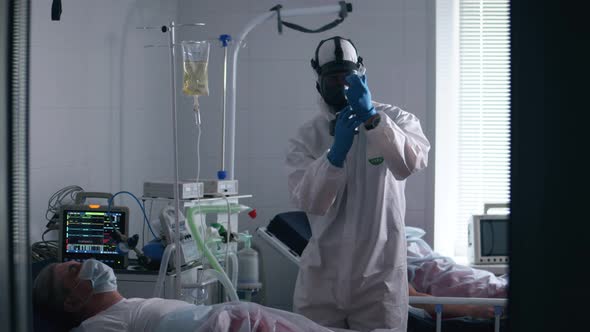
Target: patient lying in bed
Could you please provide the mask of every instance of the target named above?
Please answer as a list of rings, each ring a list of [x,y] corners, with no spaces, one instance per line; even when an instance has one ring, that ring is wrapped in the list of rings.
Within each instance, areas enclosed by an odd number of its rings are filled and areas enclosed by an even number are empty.
[[[289,332],[304,331],[330,332],[331,330],[323,327],[304,317],[293,313],[266,307],[254,303],[244,302],[232,302],[230,303],[224,303],[211,306],[197,306],[200,315],[202,309],[207,310],[207,314],[197,317],[194,309],[189,309],[179,310],[165,316],[155,331],[158,332],[173,331],[177,332],[208,331],[258,331],[262,332],[281,331]]]
[[[281,331],[291,332],[306,331],[330,332],[326,329],[299,315],[262,306],[254,303],[242,302],[223,303],[211,306],[195,305],[176,300],[155,298],[148,299],[132,298],[124,299],[103,311],[85,320],[77,327],[72,330],[73,332],[84,331],[139,331],[170,332],[231,331],[258,331],[262,332]]]
[[[461,297],[492,298],[507,298],[508,275],[497,276],[488,271],[458,264],[451,259],[440,255],[432,250],[422,238],[424,231],[418,228],[406,227],[406,237],[408,248],[407,254],[408,266],[409,296],[418,296]],[[461,305],[444,305],[444,317],[468,316],[482,318],[491,318],[494,314],[493,307]],[[434,305],[414,305],[426,310],[430,315],[434,315]]]
[[[166,331],[185,332],[209,331],[214,332],[247,331],[284,331],[288,332],[307,331],[329,332],[330,330],[323,327],[302,316],[252,303],[242,302],[227,303],[210,306],[199,306],[176,300],[153,298],[149,299],[133,298],[126,299],[116,290],[99,293],[94,292],[92,284],[89,280],[81,280],[78,276],[81,264],[73,261],[59,264],[51,264],[44,268],[35,279],[33,291],[34,310],[46,321],[40,328],[44,331],[97,331],[118,332],[127,331],[134,332],[145,331],[162,332]]]

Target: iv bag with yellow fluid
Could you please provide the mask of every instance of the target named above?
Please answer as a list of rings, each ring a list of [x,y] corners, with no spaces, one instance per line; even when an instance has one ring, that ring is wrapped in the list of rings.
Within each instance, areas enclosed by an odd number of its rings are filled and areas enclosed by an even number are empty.
[[[208,60],[210,45],[208,41],[182,41],[183,59],[183,94],[191,96],[206,96],[209,94],[208,81]]]

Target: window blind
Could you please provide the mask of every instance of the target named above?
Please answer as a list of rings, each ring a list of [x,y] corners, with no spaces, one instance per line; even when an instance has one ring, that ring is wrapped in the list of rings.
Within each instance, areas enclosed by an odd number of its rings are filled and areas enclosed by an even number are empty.
[[[466,256],[467,225],[470,215],[483,213],[483,203],[503,203],[509,201],[510,125],[510,47],[509,0],[460,0],[459,17],[459,126],[458,149],[458,195],[455,227],[455,256]]]

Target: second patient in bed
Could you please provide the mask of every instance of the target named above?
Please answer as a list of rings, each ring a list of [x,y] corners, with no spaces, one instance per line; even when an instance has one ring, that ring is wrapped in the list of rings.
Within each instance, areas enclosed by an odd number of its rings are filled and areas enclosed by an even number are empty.
[[[409,291],[410,296],[466,297],[479,298],[507,298],[508,275],[497,276],[488,271],[455,263],[451,258],[442,256],[432,250],[428,244],[420,238],[425,234],[423,230],[411,227],[406,227]],[[494,316],[493,307],[469,305],[444,305],[443,317],[455,317],[468,316],[480,318],[490,318]],[[434,305],[413,305],[416,307],[423,308],[432,316],[434,315]]]

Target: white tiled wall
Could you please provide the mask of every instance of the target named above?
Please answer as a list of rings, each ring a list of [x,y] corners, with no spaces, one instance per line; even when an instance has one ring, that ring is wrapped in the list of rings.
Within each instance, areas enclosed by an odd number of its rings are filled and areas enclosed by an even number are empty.
[[[137,26],[158,26],[176,18],[180,23],[205,22],[208,26],[182,29],[178,39],[215,39],[223,32],[235,37],[249,20],[280,2],[286,9],[332,4],[338,1],[316,0],[271,1],[267,0],[215,0],[199,1],[137,0],[65,1],[62,20],[56,23],[50,20],[50,1],[32,0],[31,100],[31,240],[38,240],[46,222],[44,218],[49,195],[66,185],[77,184],[90,191],[116,192],[124,189],[141,196],[143,180],[172,176],[172,129],[170,107],[169,62],[167,48],[143,48],[149,44],[167,44],[166,36],[157,30],[136,30]],[[434,73],[431,57],[434,51],[434,19],[433,2],[428,0],[355,0],[353,13],[336,29],[320,34],[304,34],[287,29],[279,36],[275,21],[261,24],[249,34],[246,46],[240,53],[238,74],[235,176],[240,182],[240,192],[254,195],[243,202],[258,209],[257,220],[242,219],[240,229],[252,232],[278,213],[290,210],[283,160],[288,138],[294,134],[297,127],[317,112],[314,73],[308,64],[319,40],[339,35],[351,38],[365,60],[369,85],[375,100],[400,106],[418,116],[429,138],[433,140],[434,101],[431,89]],[[203,125],[201,140],[201,178],[214,178],[220,164],[222,91],[222,49],[214,45],[211,50],[209,69],[210,96],[200,98]],[[428,170],[409,178],[407,186],[407,224],[425,228],[431,240],[433,207],[430,197],[434,187],[432,173]],[[267,251],[265,255],[263,280],[267,286],[263,301],[268,305],[288,309],[290,305],[290,289],[295,278],[296,268],[275,268],[284,262]],[[194,177],[196,173],[196,134],[190,100],[178,92],[180,172],[182,177]],[[122,203],[132,208],[131,233],[141,232],[141,218],[133,200],[123,198]],[[334,17],[293,17],[291,21],[310,27],[319,27]]]
[[[32,0],[31,38],[30,193],[31,241],[39,240],[46,223],[45,214],[48,200],[52,193],[68,185],[78,185],[89,191],[117,192],[124,189],[141,196],[141,184],[146,178],[164,176],[172,173],[171,148],[172,136],[171,121],[169,109],[170,101],[168,54],[165,48],[143,48],[149,44],[166,44],[166,36],[157,30],[137,30],[138,26],[161,25],[176,17],[176,2],[164,0],[88,0],[64,1],[61,21],[51,21],[51,1]],[[125,198],[120,202],[132,208],[131,233],[140,233],[142,220],[134,201]],[[54,238],[56,234],[49,234],[48,238]]]
[[[276,31],[276,21],[267,22],[257,27],[248,35],[246,48],[240,51],[238,70],[238,83],[236,138],[236,177],[240,182],[241,193],[255,195],[243,202],[258,209],[257,220],[241,219],[240,229],[253,231],[259,226],[266,225],[273,216],[292,209],[288,196],[284,159],[287,141],[295,132],[296,128],[317,113],[314,74],[309,64],[319,40],[339,35],[352,39],[365,61],[369,86],[375,100],[400,106],[419,117],[429,139],[433,140],[434,102],[433,84],[434,76],[433,58],[434,54],[434,2],[427,0],[373,0],[369,1],[353,1],[353,13],[336,29],[320,34],[304,34],[287,29],[280,36]],[[287,1],[253,0],[245,1],[199,1],[179,0],[179,22],[205,22],[207,26],[189,31],[185,30],[179,34],[181,39],[213,39],[224,33],[236,36],[249,20],[280,2],[287,9],[332,4],[338,1],[297,0]],[[202,177],[214,177],[219,167],[222,96],[222,49],[216,46],[211,49],[209,73],[210,96],[200,98],[203,126],[201,154]],[[434,187],[431,169],[410,178],[407,183],[407,207],[406,224],[425,228],[431,241],[433,226],[433,205],[431,197]],[[267,286],[264,298],[266,304],[282,308],[290,308],[290,289],[295,278],[296,269],[288,268],[274,253],[265,253],[263,280]],[[185,177],[195,173],[195,130],[192,124],[189,98],[180,96],[181,118],[185,119],[181,132],[182,170]],[[318,16],[291,18],[287,20],[310,27],[320,27],[334,17]],[[254,243],[263,246],[255,236]]]

